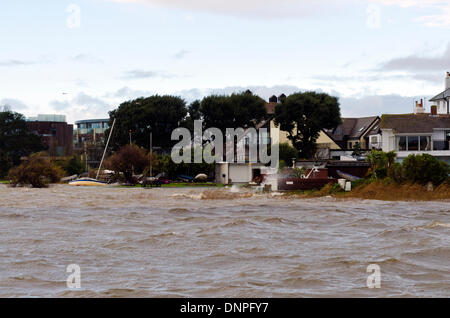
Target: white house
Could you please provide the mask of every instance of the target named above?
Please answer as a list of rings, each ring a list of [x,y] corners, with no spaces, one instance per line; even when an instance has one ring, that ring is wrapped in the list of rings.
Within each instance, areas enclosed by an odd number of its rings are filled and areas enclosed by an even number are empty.
[[[426,153],[436,157],[439,159],[450,163],[450,115],[445,114],[435,115],[423,113],[416,113],[414,114],[390,115],[383,115],[381,118],[382,142],[382,150],[386,152],[391,151],[396,151],[398,159],[402,160],[411,154],[422,154]]]
[[[437,107],[437,114],[450,114],[450,72],[447,72],[446,78],[445,81],[445,90],[431,99],[429,101],[434,102]]]

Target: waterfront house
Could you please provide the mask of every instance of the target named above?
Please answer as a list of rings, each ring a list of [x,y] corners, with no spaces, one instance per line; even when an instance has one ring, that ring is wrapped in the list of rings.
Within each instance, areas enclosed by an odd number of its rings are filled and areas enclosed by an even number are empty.
[[[380,117],[376,116],[370,116],[372,117],[350,118],[342,118],[343,123],[336,128],[331,130],[322,130],[317,142],[318,154],[319,158],[339,160],[343,157],[347,157],[352,156],[354,150],[358,148],[363,151],[368,151],[374,149],[381,149],[381,140]]]
[[[445,114],[449,115],[450,113],[450,72],[446,72],[445,85],[445,90],[431,99],[430,100],[436,106],[436,110],[437,114]]]
[[[389,115],[383,115],[381,118],[382,142],[382,150],[386,152],[391,151],[396,151],[397,157],[400,161],[412,154],[422,154],[426,153],[446,162],[450,163],[450,115],[446,114],[437,114],[435,106],[432,113],[426,113],[418,112],[411,114]]]

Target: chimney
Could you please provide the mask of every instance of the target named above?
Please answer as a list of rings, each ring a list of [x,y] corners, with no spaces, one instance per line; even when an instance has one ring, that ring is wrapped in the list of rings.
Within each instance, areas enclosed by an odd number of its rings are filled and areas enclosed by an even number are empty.
[[[450,72],[447,72],[445,86],[446,91],[448,89],[450,89]]]
[[[420,104],[417,100],[415,103],[414,114],[421,114],[425,112],[423,105],[423,99],[421,99]]]
[[[432,105],[431,108],[431,115],[436,116],[437,114],[437,105]]]

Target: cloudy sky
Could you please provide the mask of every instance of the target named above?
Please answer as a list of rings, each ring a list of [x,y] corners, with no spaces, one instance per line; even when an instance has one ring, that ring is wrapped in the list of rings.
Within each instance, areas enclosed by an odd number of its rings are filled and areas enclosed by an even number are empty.
[[[308,90],[323,91],[340,97],[344,117],[411,112],[414,98],[429,97],[443,91],[445,72],[450,70],[450,0],[148,0],[35,0],[2,1],[0,13],[0,106],[7,104],[14,110],[32,116],[41,113],[66,114],[70,123],[79,119],[108,117],[107,112],[127,100],[156,93],[178,95],[190,101],[212,93],[228,93],[249,89],[267,99],[270,95]]]

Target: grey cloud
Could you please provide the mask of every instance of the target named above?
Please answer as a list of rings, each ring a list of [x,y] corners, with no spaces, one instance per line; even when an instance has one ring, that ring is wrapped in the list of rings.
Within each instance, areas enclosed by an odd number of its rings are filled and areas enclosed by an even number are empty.
[[[183,58],[190,53],[189,51],[185,50],[180,50],[180,51],[173,55],[172,57],[176,59],[181,59]]]
[[[346,97],[340,98],[342,117],[355,117],[372,116],[386,114],[393,114],[412,113],[413,109],[414,101],[421,99],[425,99],[426,107],[430,106],[426,103],[431,96],[409,96],[391,95],[379,95],[375,96],[365,96],[360,98]]]
[[[17,66],[22,66],[38,64],[38,62],[34,61],[30,61],[20,60],[10,59],[12,60],[8,60],[0,61],[0,66],[6,67]]]
[[[72,56],[72,61],[76,62],[85,63],[100,63],[103,61],[98,58],[87,54],[79,54],[73,57]]]
[[[443,54],[432,57],[433,56],[424,56],[412,55],[404,57],[396,58],[390,60],[382,64],[380,67],[381,70],[390,71],[410,71],[414,72],[421,71],[419,72],[430,71],[442,71],[450,69],[450,44],[449,44]]]
[[[10,108],[11,110],[16,111],[20,111],[25,110],[29,108],[25,103],[17,99],[7,98],[5,98],[0,101],[0,108],[3,108],[3,106],[6,106]]]
[[[127,79],[139,79],[158,78],[167,79],[176,77],[175,75],[166,73],[167,72],[155,71],[136,70],[132,70],[127,72],[126,72],[122,78]]]
[[[135,90],[130,88],[130,87],[125,86],[113,92],[110,92],[104,95],[105,98],[117,98],[129,100],[134,99],[141,97],[150,96],[155,93],[153,91],[143,90]]]
[[[63,111],[68,112],[75,110],[82,112],[98,114],[105,114],[113,106],[105,100],[97,97],[91,96],[83,92],[81,92],[70,100],[54,100],[49,103],[55,110],[60,112]]]

